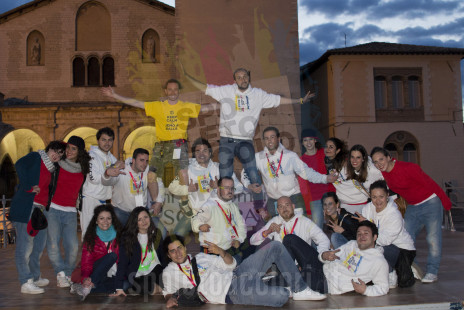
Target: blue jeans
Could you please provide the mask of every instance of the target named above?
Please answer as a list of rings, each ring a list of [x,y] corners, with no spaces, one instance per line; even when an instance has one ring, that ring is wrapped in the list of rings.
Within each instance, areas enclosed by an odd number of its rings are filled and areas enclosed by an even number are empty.
[[[113,252],[107,254],[98,260],[93,264],[93,269],[92,273],[90,277],[92,282],[96,286],[92,290],[92,292],[101,293],[110,293],[115,291],[115,277],[110,277],[112,278],[107,277],[107,273],[117,260],[119,256]]]
[[[332,244],[334,248],[335,249],[336,249],[345,244],[349,241],[347,238],[342,235],[343,234],[333,232],[330,239]]]
[[[419,205],[408,205],[404,218],[406,231],[407,230],[414,241],[419,232],[425,227],[426,231],[426,239],[428,246],[428,254],[426,272],[436,275],[440,266],[442,245],[442,233],[441,226],[443,218],[443,207],[439,197],[435,197]]]
[[[256,305],[280,307],[288,301],[289,295],[289,291],[283,287],[277,286],[269,286],[260,279],[270,267],[272,263],[276,264],[283,276],[286,282],[294,292],[302,291],[308,287],[302,278],[292,259],[281,242],[273,241],[268,244],[242,262],[234,271],[234,275],[228,292],[228,296],[233,304]]]
[[[38,233],[35,237],[31,237],[27,232],[27,223],[13,222],[16,232],[16,238],[15,261],[18,273],[19,279],[21,285],[27,282],[29,279],[38,280],[40,276],[40,260],[47,241],[47,229],[41,230]],[[34,206],[31,211],[32,212],[34,210]]]
[[[261,178],[256,167],[255,152],[252,140],[248,140],[236,139],[224,137],[220,137],[219,150],[219,164],[220,176],[222,177],[226,176],[231,177],[234,170],[234,158],[237,157],[241,163],[249,179],[251,184],[262,184]],[[263,207],[263,192],[257,193],[252,192],[255,208],[258,209]]]
[[[324,217],[323,212],[323,208],[321,200],[310,201],[311,218],[314,223],[320,228],[323,229]]]
[[[391,272],[394,270],[397,263],[400,252],[400,248],[392,244],[391,244],[387,246],[383,246],[384,253],[383,253],[385,258],[388,263],[389,267],[389,272]]]
[[[304,201],[304,199],[301,193],[299,193],[293,195],[289,197],[291,200],[294,205],[295,203],[295,209],[299,208],[300,209],[302,210],[302,214],[306,215],[306,209]],[[278,214],[276,210],[277,208],[276,204],[277,200],[269,197],[268,198],[266,205],[269,215],[273,217]]]
[[[64,272],[66,276],[71,276],[76,264],[78,250],[77,227],[77,212],[67,212],[50,208],[48,212],[45,212],[48,223],[47,246],[47,252],[55,273]],[[62,240],[64,251],[64,258],[62,258],[60,250],[60,244]]]
[[[130,212],[125,211],[117,207],[114,207],[114,210],[117,217],[123,227],[125,226],[127,222],[130,215]]]

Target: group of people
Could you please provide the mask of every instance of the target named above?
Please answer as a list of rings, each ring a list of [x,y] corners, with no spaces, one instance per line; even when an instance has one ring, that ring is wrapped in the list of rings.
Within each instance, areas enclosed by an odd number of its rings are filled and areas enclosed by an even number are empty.
[[[168,307],[207,303],[282,306],[291,297],[295,300],[323,300],[327,293],[338,295],[352,290],[370,297],[388,294],[388,288],[412,286],[420,271],[413,264],[415,253],[414,239],[425,225],[429,252],[426,275],[419,278],[425,283],[436,282],[441,255],[441,208],[450,209],[451,203],[441,188],[415,164],[396,161],[384,148],[374,148],[369,157],[363,145],[354,145],[348,153],[345,142],[335,138],[328,139],[322,149],[316,130],[306,129],[301,134],[303,153],[301,157],[281,145],[279,128],[267,126],[262,133],[264,149],[256,154],[253,139],[261,110],[282,104],[303,103],[311,98],[310,92],[303,98],[293,99],[267,93],[250,85],[250,72],[240,67],[234,73],[234,84],[221,86],[205,85],[183,72],[190,81],[219,102],[221,108],[219,127],[219,163],[212,161],[212,147],[206,139],[198,138],[193,143],[189,160],[187,129],[190,118],[196,118],[201,112],[200,105],[179,100],[181,84],[172,78],[165,85],[166,101],[145,102],[117,95],[111,87],[101,89],[104,95],[139,108],[155,119],[157,139],[150,162],[148,149],[137,148],[125,162],[119,161],[111,154],[115,135],[111,128],[105,127],[96,132],[97,144],[87,152],[83,138],[72,136],[67,142],[53,141],[45,149],[30,153],[15,163],[20,183],[11,205],[10,218],[17,231],[16,261],[22,293],[39,295],[50,282],[40,276],[40,258],[45,247],[57,277],[58,287],[67,287],[83,299],[91,292],[101,292],[119,296],[129,293],[152,294],[162,290]],[[170,193],[178,197],[183,216],[170,234],[163,230],[159,219],[166,191],[162,178],[167,163],[172,164],[178,176],[168,187]],[[252,193],[254,207],[260,219],[254,228],[247,227],[238,207],[234,202],[234,196],[245,191]],[[199,235],[200,253],[194,257],[187,253],[184,238],[191,230]],[[80,267],[75,269],[78,255],[77,216],[79,211],[83,243]],[[34,225],[37,210],[46,217],[48,228],[37,229]],[[404,219],[395,202],[400,196],[408,203]],[[235,174],[233,163],[236,156],[243,165],[240,181]],[[64,257],[59,251],[63,243]]]

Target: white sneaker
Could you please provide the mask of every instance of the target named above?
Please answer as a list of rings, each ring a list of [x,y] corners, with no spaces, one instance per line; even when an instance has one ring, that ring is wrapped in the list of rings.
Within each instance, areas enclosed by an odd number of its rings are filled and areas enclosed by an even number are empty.
[[[389,278],[388,276],[389,282],[389,288],[392,289],[396,288],[397,286],[398,277],[396,272],[394,269],[393,271],[389,273]]]
[[[412,271],[414,275],[414,278],[420,280],[424,277],[424,274],[421,268],[420,268],[414,261],[411,266]]]
[[[39,287],[43,287],[48,285],[49,284],[49,280],[44,278],[41,278],[41,276],[38,280],[34,281],[34,284]]]
[[[309,287],[304,290],[299,292],[294,292],[293,295],[293,300],[321,300],[326,299],[327,296],[318,292],[311,290]]]
[[[57,286],[63,288],[70,287],[71,285],[69,278],[70,277],[65,276],[65,273],[62,271],[57,274]]]
[[[427,273],[424,277],[423,279],[422,277],[422,283],[432,283],[437,281],[438,279],[437,275],[429,273]]]
[[[41,294],[45,292],[44,289],[40,288],[34,284],[34,283],[33,279],[29,279],[27,282],[21,285],[21,293],[28,294]]]

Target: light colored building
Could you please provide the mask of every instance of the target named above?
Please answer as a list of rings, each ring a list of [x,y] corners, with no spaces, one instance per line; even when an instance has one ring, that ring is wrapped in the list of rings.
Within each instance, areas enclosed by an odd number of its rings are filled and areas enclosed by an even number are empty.
[[[374,42],[355,46],[329,50],[318,59],[301,67],[301,78],[304,89],[315,91],[316,96],[312,103],[302,108],[303,126],[317,128],[326,139],[333,136],[346,141],[349,147],[358,144],[363,144],[369,153],[374,146],[385,146],[397,159],[417,163],[439,184],[450,181],[456,186],[464,186],[464,162],[461,157],[464,152],[464,134],[463,127],[460,60],[464,57],[464,49]]]

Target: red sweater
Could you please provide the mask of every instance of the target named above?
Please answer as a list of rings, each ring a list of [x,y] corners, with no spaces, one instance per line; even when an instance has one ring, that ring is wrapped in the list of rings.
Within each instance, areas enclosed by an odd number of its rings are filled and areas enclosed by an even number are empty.
[[[430,177],[426,174],[423,171],[417,164],[407,162],[397,161],[395,159],[395,164],[393,168],[390,172],[381,172],[390,189],[404,197],[408,204],[417,204],[423,201],[435,193],[440,199],[444,208],[447,210],[451,210],[452,203],[440,186]]]
[[[313,183],[299,177],[298,178],[299,184],[301,193],[302,193],[307,209],[309,209],[311,201],[315,201],[321,199],[324,193],[328,192],[328,184]],[[300,159],[305,163],[311,168],[320,173],[325,175],[327,172],[324,160],[325,155],[323,149],[318,149],[315,155],[309,155],[303,154]],[[309,215],[310,211],[307,210]]]
[[[44,161],[41,161],[40,172],[39,184],[38,185],[40,189],[39,193],[35,195],[34,200],[34,202],[39,204],[43,206],[46,206],[48,202],[49,189],[49,185],[51,178],[51,174],[43,162]]]
[[[119,258],[119,248],[116,242],[116,238],[112,241],[108,249],[104,242],[100,240],[101,239],[96,235],[95,244],[92,252],[89,252],[86,244],[82,244],[81,268],[81,281],[86,278],[90,277],[93,271],[93,267],[95,262],[107,254],[112,252],[116,253]]]
[[[59,172],[55,193],[52,199],[52,202],[60,206],[67,207],[76,207],[76,202],[81,187],[84,180],[84,175],[80,172],[76,173],[72,173],[65,170],[66,169],[61,168]]]

